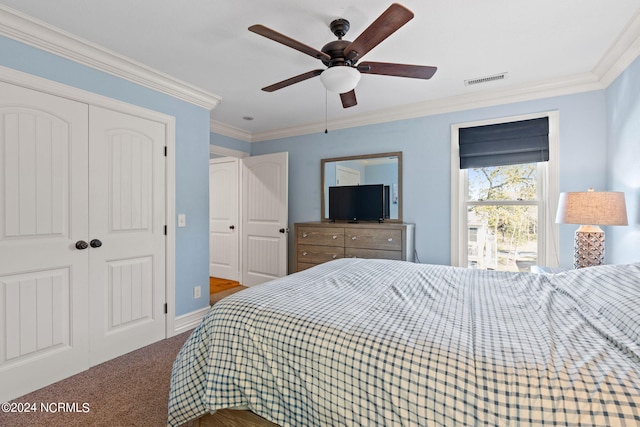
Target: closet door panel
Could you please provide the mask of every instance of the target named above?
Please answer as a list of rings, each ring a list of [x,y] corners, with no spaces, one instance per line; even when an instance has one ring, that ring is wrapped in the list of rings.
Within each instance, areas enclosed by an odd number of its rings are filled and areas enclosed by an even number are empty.
[[[123,113],[90,106],[90,133],[89,168],[91,172],[90,191],[90,238],[92,242],[100,241],[100,246],[90,249],[91,302],[91,364],[93,365],[165,338],[165,208],[165,155],[166,133],[164,124]]]
[[[76,242],[86,239],[88,228],[87,105],[9,84],[0,83],[0,385],[0,401],[5,401],[88,368],[89,361],[88,332],[88,250],[76,249]]]

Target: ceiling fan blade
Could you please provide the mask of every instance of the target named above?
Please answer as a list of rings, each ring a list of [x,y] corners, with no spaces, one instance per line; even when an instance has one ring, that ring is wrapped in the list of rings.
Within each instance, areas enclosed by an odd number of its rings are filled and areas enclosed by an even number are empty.
[[[259,24],[248,27],[248,29],[253,32],[292,48],[318,59],[329,61],[332,58],[327,54],[316,49],[275,31],[269,28]]]
[[[355,90],[350,90],[352,91],[340,94],[340,97],[342,102],[343,108],[348,108],[357,105],[356,95],[355,94]]]
[[[365,62],[358,64],[357,69],[364,74],[375,74],[391,76],[425,79],[429,79],[434,75],[438,67],[390,63],[377,62]]]
[[[360,58],[400,28],[415,16],[412,11],[399,4],[394,3],[373,22],[369,27],[344,49],[344,54],[347,59],[356,60]]]
[[[301,74],[282,81],[263,88],[261,90],[268,92],[272,92],[294,84],[317,76],[321,74],[325,70],[319,69],[306,72]]]

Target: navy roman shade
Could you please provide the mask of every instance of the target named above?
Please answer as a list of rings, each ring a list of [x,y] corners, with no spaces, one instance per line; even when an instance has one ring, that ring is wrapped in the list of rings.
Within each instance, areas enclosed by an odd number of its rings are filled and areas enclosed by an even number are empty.
[[[549,161],[549,121],[548,116],[534,119],[459,129],[459,146],[460,168],[463,169]]]

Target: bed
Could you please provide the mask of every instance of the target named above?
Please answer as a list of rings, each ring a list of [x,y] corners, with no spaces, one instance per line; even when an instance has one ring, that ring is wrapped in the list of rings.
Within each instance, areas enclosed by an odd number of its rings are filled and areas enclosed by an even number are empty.
[[[168,422],[172,427],[222,408],[246,408],[283,427],[323,426],[435,426],[518,425],[621,426],[640,425],[640,264],[594,267],[555,274],[508,273],[385,260],[339,259],[232,295],[215,304],[178,353],[172,372]]]

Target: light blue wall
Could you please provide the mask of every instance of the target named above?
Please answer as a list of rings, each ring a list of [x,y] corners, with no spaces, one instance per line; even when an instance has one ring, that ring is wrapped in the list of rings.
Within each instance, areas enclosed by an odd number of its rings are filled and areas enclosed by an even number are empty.
[[[210,144],[213,145],[244,152],[249,154],[251,151],[251,143],[243,141],[230,137],[216,133],[212,132],[210,134]]]
[[[585,190],[590,187],[601,189],[606,188],[606,102],[605,91],[590,92],[465,111],[430,116],[362,127],[253,143],[252,155],[289,151],[289,223],[320,220],[320,158],[397,151],[403,151],[403,220],[416,225],[416,247],[421,263],[450,264],[450,128],[451,124],[546,111],[560,111],[560,191]],[[560,225],[560,265],[571,268],[573,261],[573,235],[575,227],[568,225]],[[290,234],[290,265],[292,265],[293,238]]]
[[[608,144],[608,191],[625,191],[629,226],[613,226],[605,228],[606,238],[605,258],[607,263],[627,263],[640,261],[640,59],[636,59],[614,82],[607,90]]]
[[[175,228],[175,219],[169,219],[169,226],[176,229],[176,315],[184,314],[206,307],[209,303],[206,290],[200,300],[193,299],[193,287],[199,285],[208,290],[208,155],[210,118],[208,110],[154,91],[127,81],[0,36],[0,65],[18,70],[170,115],[176,117],[176,213],[184,213],[187,217],[187,228]]]

